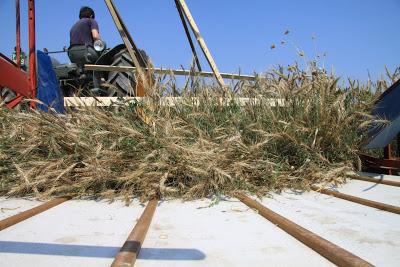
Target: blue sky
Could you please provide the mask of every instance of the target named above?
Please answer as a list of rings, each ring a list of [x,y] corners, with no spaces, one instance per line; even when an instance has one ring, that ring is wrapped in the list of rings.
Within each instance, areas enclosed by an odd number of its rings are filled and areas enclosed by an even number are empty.
[[[398,33],[400,8],[400,0],[337,0],[333,1],[311,0],[306,1],[294,0],[277,1],[263,0],[248,0],[244,1],[232,0],[186,0],[221,72],[235,72],[241,69],[242,73],[262,72],[277,64],[288,65],[295,61],[304,62],[297,54],[296,49],[304,51],[307,59],[312,59],[318,54],[323,55],[319,63],[329,69],[333,67],[338,75],[366,80],[369,71],[374,79],[385,72],[385,65],[393,70],[400,65],[400,37]],[[145,49],[157,67],[174,68],[187,67],[191,61],[191,53],[181,24],[172,0],[150,0],[142,1],[114,0],[122,16],[138,46]],[[103,0],[36,0],[37,26],[37,49],[59,50],[69,43],[69,29],[77,19],[79,8],[84,5],[88,5],[95,9],[101,35],[109,47],[122,43]],[[0,37],[0,52],[9,56],[15,44],[15,15],[14,0],[0,0]],[[21,0],[23,35],[24,48],[27,43],[27,13],[26,0]],[[209,69],[203,56],[201,60],[204,69]],[[61,55],[57,58],[62,61],[67,61],[67,56]],[[283,35],[287,29],[291,30],[288,35]],[[276,49],[270,49],[272,44],[276,45]],[[281,41],[287,42],[281,46]]]

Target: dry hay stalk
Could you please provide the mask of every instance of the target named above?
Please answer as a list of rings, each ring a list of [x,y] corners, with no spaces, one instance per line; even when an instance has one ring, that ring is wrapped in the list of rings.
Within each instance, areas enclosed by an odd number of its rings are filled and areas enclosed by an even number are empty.
[[[159,97],[176,94],[176,85],[168,81],[159,80],[152,95],[154,109],[150,110],[142,107],[154,122],[153,128],[141,122],[135,111],[138,103],[105,109],[87,107],[71,109],[65,116],[32,111],[22,112],[9,111],[0,107],[0,195],[47,197],[73,193],[79,196],[116,197],[149,199],[156,195],[163,197],[182,197],[186,199],[206,197],[215,194],[228,194],[238,190],[247,190],[257,194],[264,194],[272,190],[279,191],[285,188],[306,189],[314,182],[342,181],[346,171],[350,170],[360,138],[357,132],[360,114],[365,114],[374,95],[369,88],[339,86],[337,78],[322,71],[314,71],[310,74],[291,66],[287,72],[277,71],[269,72],[265,78],[254,83],[241,83],[234,85],[236,96],[260,98],[259,103],[249,103],[243,106],[231,102],[229,106],[221,104],[220,97],[233,97],[218,91],[218,86],[207,84],[197,79],[190,88],[188,81],[180,96],[189,100],[180,102],[173,107],[157,106]],[[285,107],[272,107],[268,104],[271,97],[285,99]],[[193,96],[199,97],[195,106],[189,98]]]

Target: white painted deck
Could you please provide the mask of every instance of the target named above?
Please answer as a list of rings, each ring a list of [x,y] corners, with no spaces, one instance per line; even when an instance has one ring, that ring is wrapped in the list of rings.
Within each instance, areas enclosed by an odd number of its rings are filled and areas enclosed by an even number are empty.
[[[330,262],[277,227],[234,198],[222,200],[218,205],[209,207],[211,200],[205,200],[189,202],[171,201],[162,202],[157,209],[138,260],[135,267],[202,266],[333,266]],[[0,232],[0,266],[109,266],[145,208],[136,201],[127,208],[123,202],[110,203],[103,201],[74,201],[66,202],[45,212]],[[312,192],[300,194],[286,192],[261,201],[264,205],[309,230],[378,266],[400,266],[400,216],[332,197]],[[338,190],[341,192],[393,205],[400,206],[400,188],[353,180]],[[38,205],[39,201],[0,198],[0,220]],[[400,181],[400,177],[385,176],[384,178]]]

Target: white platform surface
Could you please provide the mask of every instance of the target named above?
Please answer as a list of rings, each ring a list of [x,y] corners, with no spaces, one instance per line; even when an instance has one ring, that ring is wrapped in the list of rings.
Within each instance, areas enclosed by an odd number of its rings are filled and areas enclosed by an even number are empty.
[[[211,206],[211,200],[183,202],[177,200],[162,202],[158,206],[141,252],[135,266],[141,267],[224,266],[334,266],[330,262],[283,231],[234,198],[221,200],[217,205]],[[43,213],[0,232],[0,266],[109,266],[145,208],[136,201],[127,207],[121,202],[92,201],[74,200],[66,202]],[[377,266],[400,266],[400,215],[393,214],[313,192],[298,194],[290,191],[282,194],[263,199],[262,203],[267,207],[311,231],[338,245]],[[341,192],[390,204],[400,206],[400,188],[360,181],[350,180],[349,183],[337,189]],[[0,220],[41,204],[41,202],[22,199],[10,199],[0,198]]]

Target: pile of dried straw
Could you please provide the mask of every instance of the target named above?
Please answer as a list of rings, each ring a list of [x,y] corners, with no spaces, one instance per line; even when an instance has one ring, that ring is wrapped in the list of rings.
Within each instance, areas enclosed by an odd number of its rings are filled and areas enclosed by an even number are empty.
[[[69,194],[110,198],[123,197],[128,200],[134,197],[139,197],[144,200],[157,195],[161,197],[179,197],[190,199],[219,194],[229,194],[239,190],[246,190],[260,195],[286,188],[306,189],[314,182],[342,181],[347,171],[351,170],[360,139],[358,127],[372,100],[378,92],[371,94],[371,85],[357,85],[351,81],[347,88],[338,85],[338,78],[318,70],[305,72],[292,65],[287,71],[271,71],[256,83],[238,84],[228,93],[193,77],[191,86],[187,85],[181,93],[182,100],[173,107],[158,104],[160,96],[167,96],[171,90],[171,82],[158,81],[151,95],[152,107],[140,107],[152,121],[150,126],[144,123],[137,115],[139,103],[109,108],[73,108],[65,116],[33,111],[19,112],[0,109],[0,194],[11,196],[33,196],[41,198]],[[235,100],[239,96],[258,100],[245,103]],[[279,105],[273,105],[271,99],[279,99]]]

